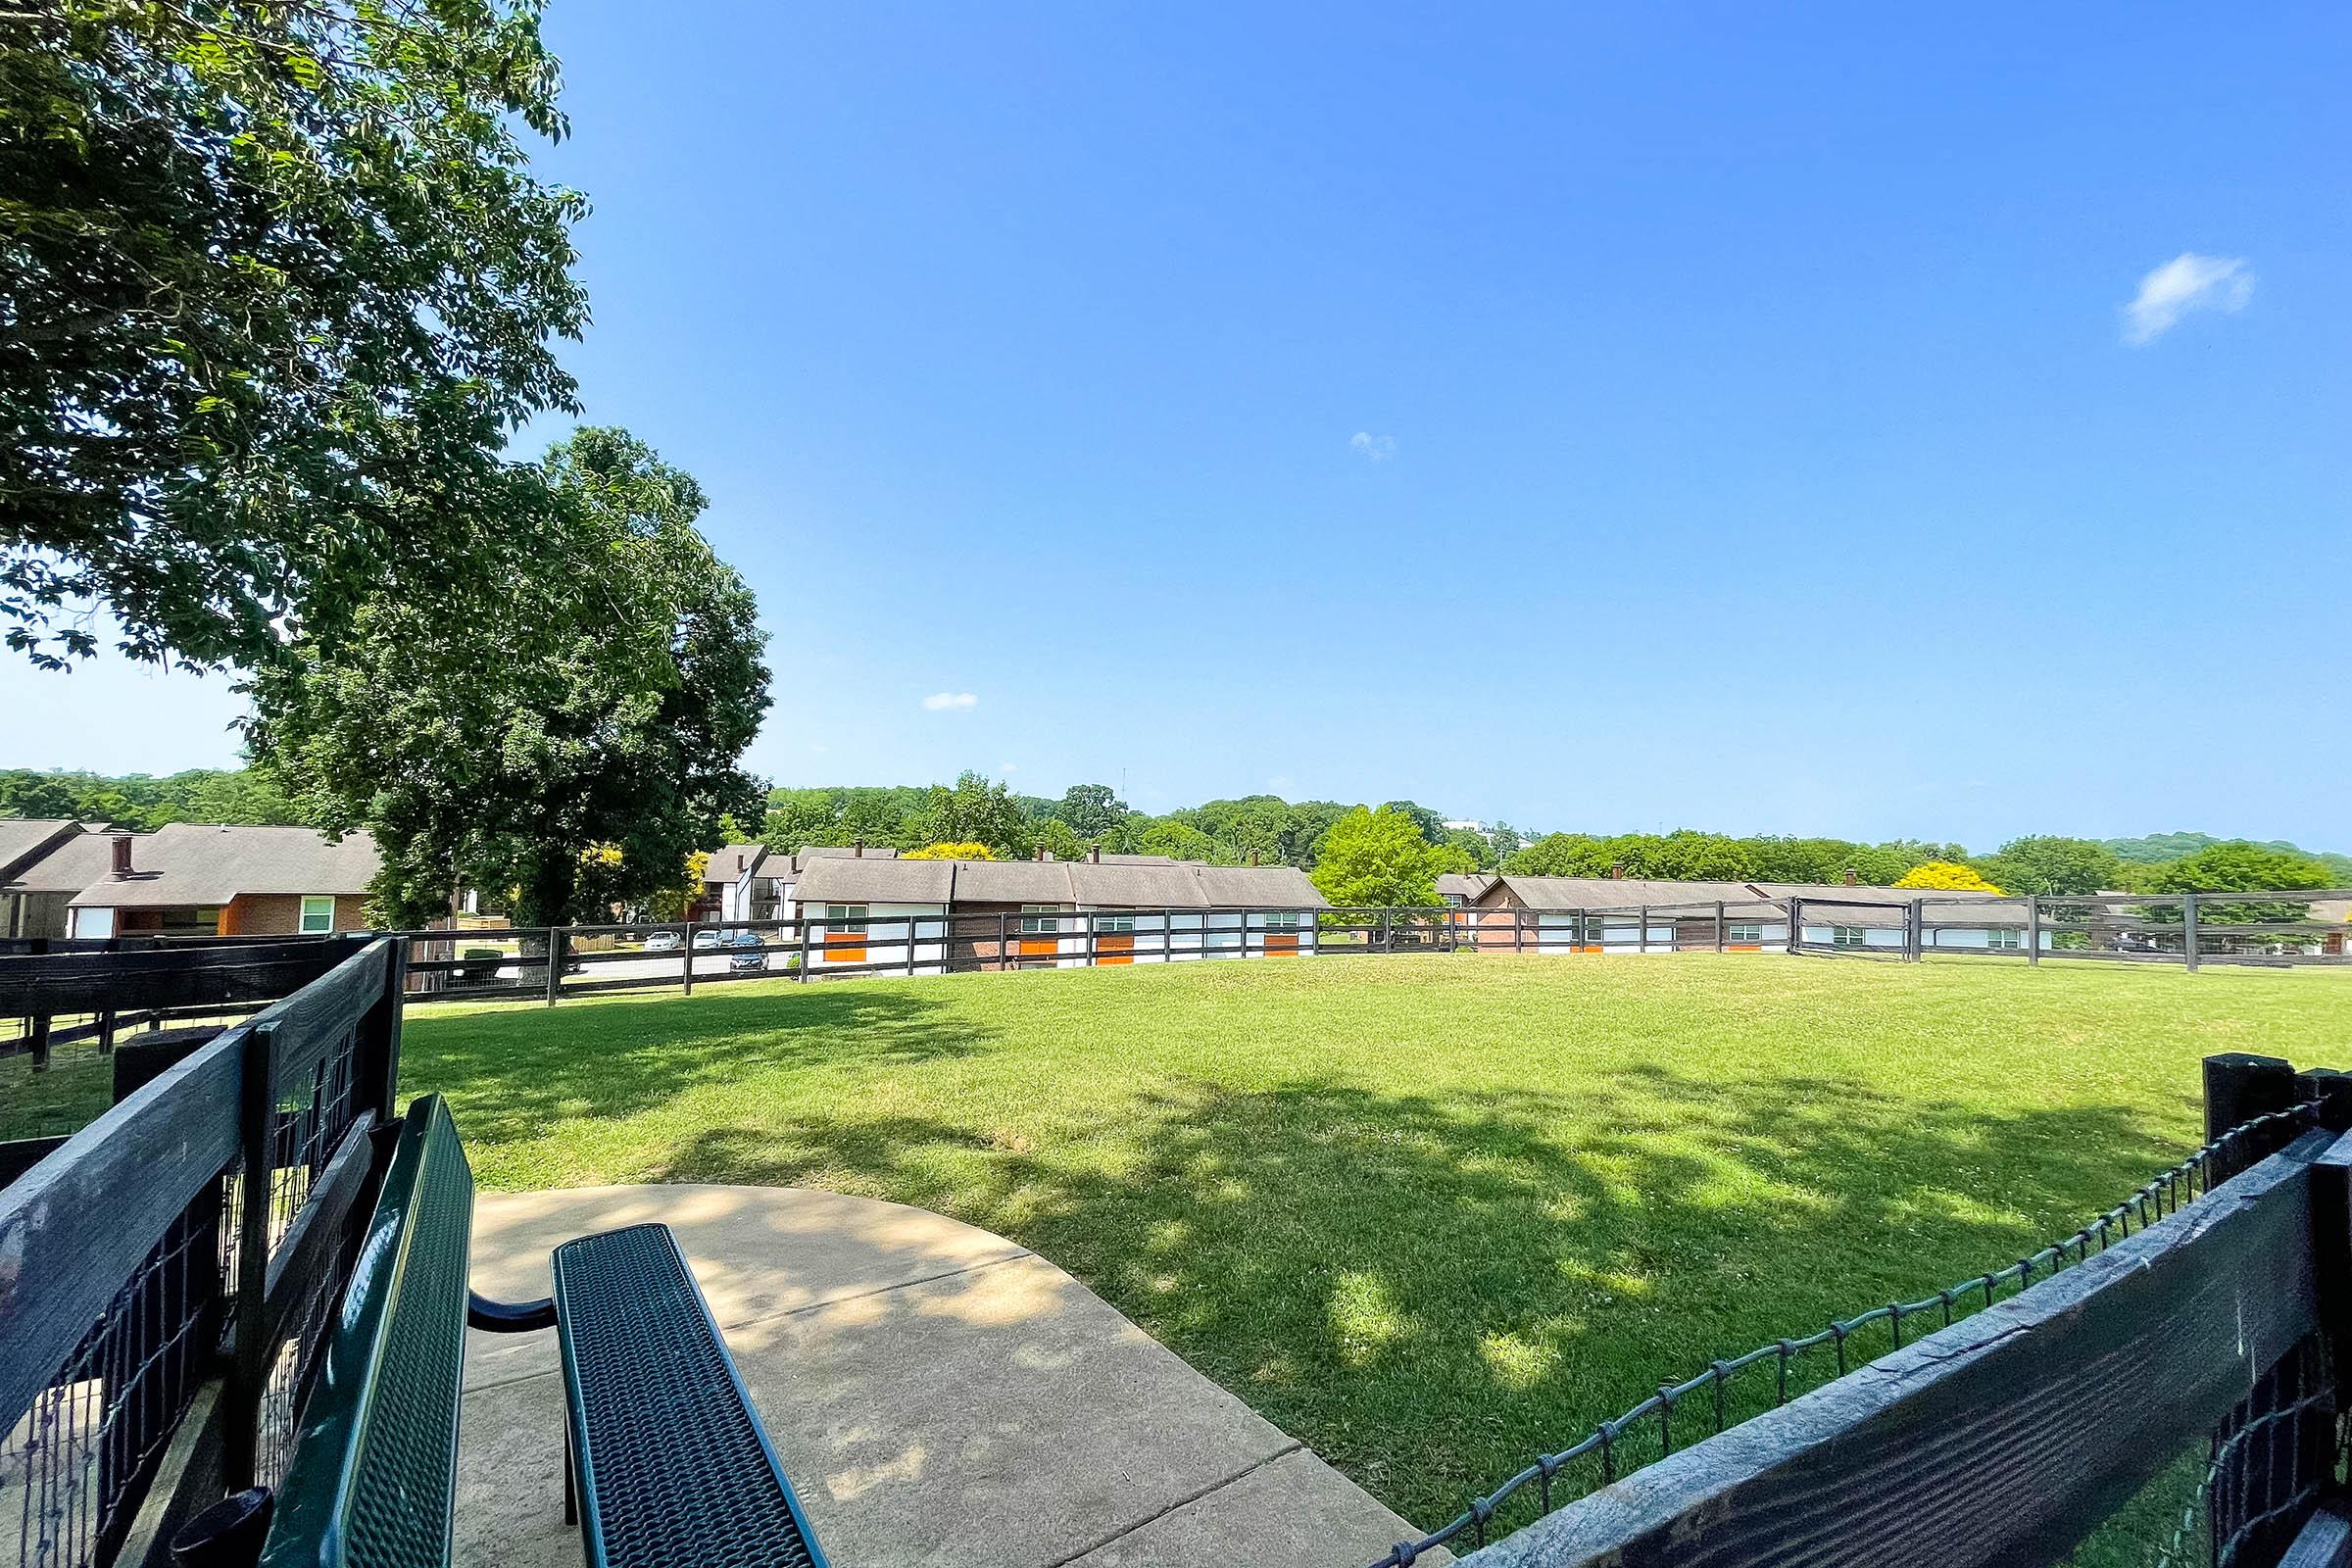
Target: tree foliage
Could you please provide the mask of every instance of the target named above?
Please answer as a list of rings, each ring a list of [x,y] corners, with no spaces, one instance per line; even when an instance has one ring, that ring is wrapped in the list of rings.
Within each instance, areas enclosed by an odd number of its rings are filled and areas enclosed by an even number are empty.
[[[2012,895],[2088,894],[2119,887],[2123,877],[2122,862],[2105,846],[2097,842],[2060,836],[2029,836],[2010,840],[1996,853],[1973,862],[1985,878]]]
[[[991,781],[977,772],[965,771],[953,786],[933,786],[911,818],[913,833],[920,843],[978,842],[1004,858],[1024,858],[1031,853],[1033,840],[1029,816],[1002,781]]]
[[[448,585],[481,570],[507,490],[505,439],[534,413],[575,404],[549,339],[577,335],[587,317],[568,233],[584,200],[532,178],[514,129],[561,136],[557,64],[541,44],[537,0],[438,0],[430,6],[312,6],[260,0],[67,0],[18,9],[0,62],[0,619],[11,647],[52,665],[95,651],[86,607],[98,600],[122,621],[121,647],[135,657],[256,666],[279,651],[284,623],[316,650],[389,585]]]
[[[2216,844],[2158,868],[2148,879],[2148,893],[2325,889],[2333,881],[2329,867],[2314,858],[2247,841],[2230,841]],[[2239,924],[2299,920],[2308,916],[2309,904],[2281,901],[2200,905],[2200,918],[2211,923]],[[2180,919],[2179,906],[2150,910],[2152,919]]]
[[[173,822],[247,824],[293,824],[301,819],[294,803],[263,774],[253,769],[225,770],[193,769],[159,778],[146,775],[109,777],[83,772],[45,772],[18,769],[0,771],[0,816],[72,818],[146,831]]]
[[[975,841],[937,843],[903,852],[900,858],[906,859],[928,860],[995,860],[1001,858],[988,845]]]
[[[1071,786],[1052,808],[1052,818],[1065,824],[1082,839],[1098,840],[1111,833],[1129,813],[1128,805],[1118,799],[1111,787],[1102,784],[1081,784]]]
[[[761,788],[737,766],[769,703],[752,594],[694,529],[704,499],[694,481],[623,432],[585,428],[553,449],[510,517],[511,558],[497,577],[431,601],[386,596],[363,603],[341,643],[297,642],[294,659],[254,678],[256,753],[319,827],[370,829],[385,857],[375,898],[389,918],[410,925],[444,910],[457,885],[514,890],[514,914],[530,925],[577,920],[614,904],[641,906],[673,880],[690,853],[717,842],[723,813],[756,809]]]
[[[2004,891],[1987,880],[1971,865],[1957,861],[1936,859],[1912,868],[1892,883],[1893,887],[1910,890],[1979,892],[1999,892]]]
[[[1375,811],[1359,806],[1342,816],[1325,835],[1311,880],[1333,906],[1429,906],[1441,904],[1435,889],[1443,854],[1425,838],[1412,816],[1385,808]]]

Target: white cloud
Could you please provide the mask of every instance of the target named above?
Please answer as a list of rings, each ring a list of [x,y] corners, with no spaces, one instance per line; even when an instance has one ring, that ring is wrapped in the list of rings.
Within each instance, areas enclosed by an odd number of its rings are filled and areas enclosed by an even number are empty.
[[[1010,760],[1000,763],[1000,771],[1006,776],[1018,772],[1018,765]]]
[[[922,706],[926,710],[937,711],[973,709],[979,701],[977,695],[970,692],[938,692],[925,697],[922,701]]]
[[[2208,309],[2233,314],[2248,304],[2255,282],[2244,258],[2226,258],[2184,253],[2148,272],[2141,280],[2136,297],[2124,308],[2124,341],[2137,346],[2149,343],[2175,325],[2187,313]]]
[[[1395,437],[1387,435],[1376,436],[1367,431],[1358,431],[1350,437],[1349,446],[1369,461],[1377,464],[1388,460],[1394,456],[1396,448]]]

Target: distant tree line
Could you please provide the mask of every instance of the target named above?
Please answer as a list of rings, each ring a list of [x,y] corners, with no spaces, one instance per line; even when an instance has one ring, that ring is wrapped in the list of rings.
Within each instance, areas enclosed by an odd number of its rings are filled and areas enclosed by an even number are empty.
[[[1154,854],[1220,864],[1287,864],[1308,872],[1336,903],[1412,905],[1432,901],[1436,876],[1448,871],[1505,871],[1514,874],[1836,884],[1850,870],[1859,882],[1935,890],[1989,886],[2014,895],[2287,889],[2352,885],[2352,857],[2186,833],[2105,841],[2033,834],[1978,856],[1958,844],[1909,840],[1869,843],[1825,837],[1731,836],[1693,830],[1611,835],[1561,832],[1531,836],[1500,822],[1488,829],[1448,828],[1441,813],[1407,800],[1374,807],[1258,795],[1204,803],[1157,815],[1136,810],[1103,784],[1075,785],[1056,798],[1014,794],[1005,783],[967,772],[949,785],[773,789],[756,834],[745,811],[722,820],[721,829],[787,852],[808,845],[851,845],[1012,858],[1082,858],[1090,852]],[[0,772],[0,815],[74,817],[149,830],[172,821],[300,822],[304,809],[258,769],[191,770],[161,777],[18,769]]]

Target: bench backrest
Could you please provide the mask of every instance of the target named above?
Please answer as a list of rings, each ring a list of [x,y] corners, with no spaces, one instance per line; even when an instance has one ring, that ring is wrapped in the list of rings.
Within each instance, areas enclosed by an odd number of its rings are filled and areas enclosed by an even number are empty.
[[[306,1409],[292,1466],[278,1491],[263,1562],[266,1568],[437,1568],[449,1559],[466,1314],[472,1181],[456,1128],[439,1096],[424,1096],[409,1106],[339,1313],[329,1335],[321,1375]]]

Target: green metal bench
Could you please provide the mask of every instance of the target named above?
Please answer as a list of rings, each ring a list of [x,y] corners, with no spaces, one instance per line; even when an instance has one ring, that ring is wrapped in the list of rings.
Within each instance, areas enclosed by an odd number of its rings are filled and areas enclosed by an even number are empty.
[[[684,1259],[666,1227],[652,1223],[582,1238],[556,1250],[554,1298],[516,1305],[484,1301],[466,1289],[473,1183],[456,1128],[438,1096],[411,1103],[325,1350],[324,1368],[305,1411],[290,1470],[268,1505],[264,1568],[430,1568],[449,1561],[466,1331],[558,1331],[567,1398],[565,1518],[579,1520],[589,1568],[823,1567],[825,1562]],[[199,1546],[190,1559],[218,1562]]]

